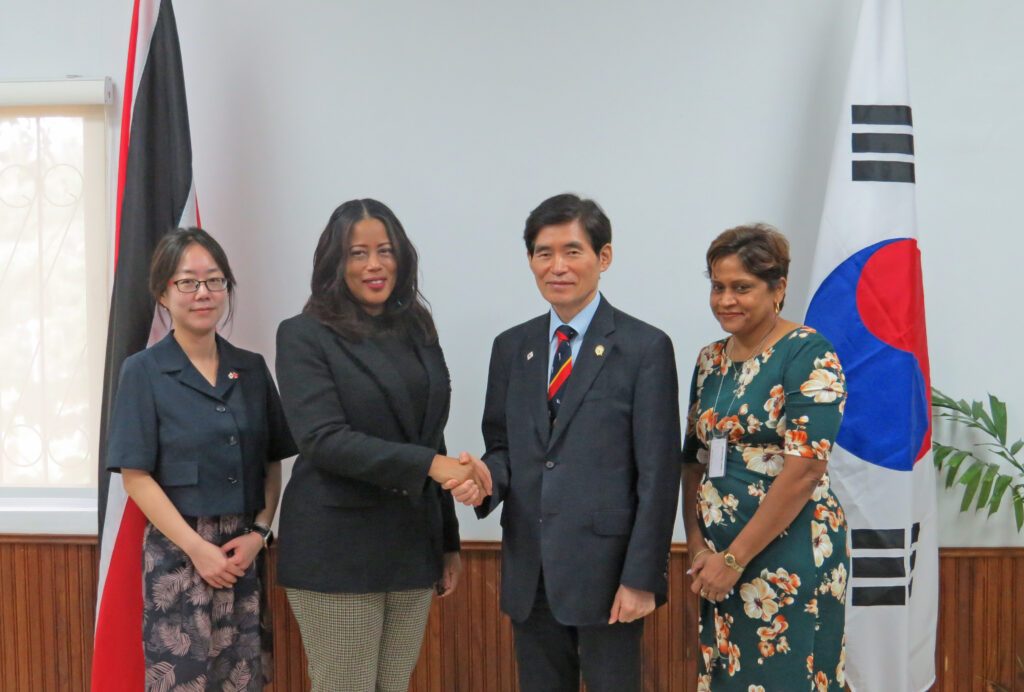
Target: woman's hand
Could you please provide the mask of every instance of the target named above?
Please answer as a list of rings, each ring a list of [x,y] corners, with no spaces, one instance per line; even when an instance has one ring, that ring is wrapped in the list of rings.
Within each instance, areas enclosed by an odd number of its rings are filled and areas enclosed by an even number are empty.
[[[231,563],[245,571],[252,563],[263,548],[263,538],[259,533],[249,532],[237,536],[221,546],[221,550]]]
[[[448,457],[440,455],[435,456],[429,472],[430,477],[441,485],[445,490],[453,490],[463,485],[456,499],[465,504],[479,504],[485,495],[490,495],[492,491],[492,481],[489,469],[481,460],[464,451],[458,459]]]
[[[245,570],[230,561],[221,548],[205,540],[200,539],[187,553],[194,565],[195,569],[205,581],[215,588],[229,588],[237,582],[237,578],[243,576]]]
[[[490,495],[492,491],[491,485],[486,487],[479,485],[472,479],[460,482],[452,478],[441,486],[451,492],[454,500],[467,506],[477,507],[482,504],[486,497]],[[485,478],[487,482],[491,482],[490,471],[482,461],[467,452],[462,452],[459,457],[460,465],[472,465],[476,467],[479,475]]]
[[[691,591],[710,601],[717,602],[725,599],[730,595],[741,574],[726,564],[723,555],[719,553],[706,553],[697,558],[691,571],[694,577]],[[701,568],[696,569],[698,560]]]
[[[453,592],[457,586],[461,569],[461,558],[459,552],[446,552],[443,557],[443,571],[441,579],[438,581],[436,590],[439,597],[444,598]]]
[[[703,547],[692,553],[697,557],[693,558],[690,569],[687,572],[694,580],[698,577],[709,557],[715,553],[711,548]]]

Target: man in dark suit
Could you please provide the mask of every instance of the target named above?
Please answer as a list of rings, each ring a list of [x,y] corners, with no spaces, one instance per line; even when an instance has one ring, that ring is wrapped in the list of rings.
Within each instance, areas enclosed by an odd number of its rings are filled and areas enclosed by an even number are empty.
[[[590,692],[640,690],[642,618],[666,601],[668,556],[677,504],[680,469],[678,385],[672,344],[667,334],[612,307],[598,291],[599,278],[612,262],[610,221],[595,202],[564,193],[544,201],[527,218],[524,235],[530,267],[551,311],[498,335],[493,344],[483,421],[487,465],[493,478],[493,493],[476,511],[483,518],[503,502],[502,608],[513,620],[520,684],[523,692],[577,691],[581,672]]]

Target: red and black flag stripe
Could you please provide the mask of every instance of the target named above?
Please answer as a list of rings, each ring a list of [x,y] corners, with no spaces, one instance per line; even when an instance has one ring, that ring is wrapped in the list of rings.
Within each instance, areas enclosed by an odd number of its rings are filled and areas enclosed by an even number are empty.
[[[141,690],[145,675],[142,642],[142,534],[146,519],[126,495],[119,475],[105,472],[106,432],[123,360],[161,336],[162,324],[154,319],[154,302],[148,291],[148,267],[155,245],[166,232],[180,225],[199,225],[192,171],[191,139],[178,34],[171,0],[135,0],[128,52],[121,127],[115,248],[115,268],[107,342],[100,444],[99,511],[101,554],[92,678],[92,690]]]

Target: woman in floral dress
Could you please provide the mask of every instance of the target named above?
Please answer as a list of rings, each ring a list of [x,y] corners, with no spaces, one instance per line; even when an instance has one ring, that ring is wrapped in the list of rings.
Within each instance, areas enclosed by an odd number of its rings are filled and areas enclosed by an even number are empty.
[[[782,318],[789,261],[788,242],[777,230],[763,223],[726,230],[712,243],[707,254],[711,309],[729,336],[701,349],[693,375],[684,454],[684,508],[694,593],[700,593],[700,646],[702,658],[698,690],[758,692],[781,690],[842,690],[845,683],[845,595],[848,571],[847,527],[842,507],[830,489],[826,466],[841,420],[846,394],[843,372],[831,344],[816,331]]]

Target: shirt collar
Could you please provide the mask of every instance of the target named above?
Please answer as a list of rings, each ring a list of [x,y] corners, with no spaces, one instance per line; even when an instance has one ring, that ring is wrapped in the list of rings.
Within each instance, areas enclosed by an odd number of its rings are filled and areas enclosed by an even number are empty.
[[[586,332],[599,306],[601,299],[600,292],[597,292],[591,302],[578,313],[567,325],[571,327],[576,331],[579,338],[582,339]],[[560,325],[564,324],[553,308],[550,309],[549,333],[549,342],[554,339],[555,332]]]

